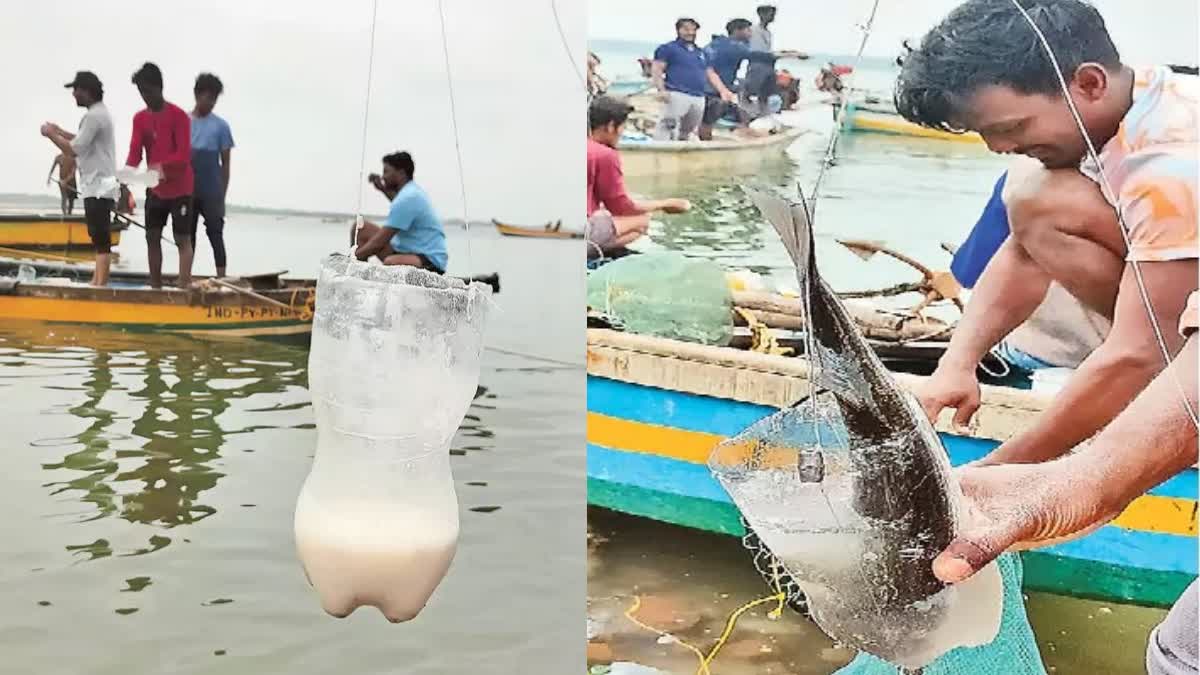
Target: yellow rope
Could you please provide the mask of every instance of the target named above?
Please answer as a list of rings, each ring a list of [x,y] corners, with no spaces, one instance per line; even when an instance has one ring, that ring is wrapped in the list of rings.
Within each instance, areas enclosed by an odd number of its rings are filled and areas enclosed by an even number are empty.
[[[777,602],[777,607],[767,614],[772,619],[780,617],[787,595],[778,589],[778,579],[776,575],[776,594],[760,598],[742,605],[733,611],[728,618],[724,630],[710,651],[706,655],[698,648],[691,644],[680,639],[676,636],[643,623],[632,615],[640,608],[641,600],[640,596],[635,596],[633,604],[626,610],[625,615],[632,623],[644,629],[670,639],[692,652],[699,660],[699,665],[695,675],[711,675],[710,665],[728,640],[742,614],[756,606],[773,601]]]

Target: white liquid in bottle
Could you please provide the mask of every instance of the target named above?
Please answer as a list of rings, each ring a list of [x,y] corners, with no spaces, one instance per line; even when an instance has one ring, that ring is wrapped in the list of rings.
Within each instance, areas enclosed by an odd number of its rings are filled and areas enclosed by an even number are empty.
[[[343,618],[362,605],[377,607],[390,622],[411,620],[422,610],[447,572],[456,551],[459,528],[458,505],[450,470],[449,447],[477,389],[487,287],[476,284],[467,289],[459,282],[413,268],[368,266],[336,255],[324,261],[319,279],[308,377],[319,435],[312,468],[298,496],[294,525],[297,550],[303,569],[327,613]]]

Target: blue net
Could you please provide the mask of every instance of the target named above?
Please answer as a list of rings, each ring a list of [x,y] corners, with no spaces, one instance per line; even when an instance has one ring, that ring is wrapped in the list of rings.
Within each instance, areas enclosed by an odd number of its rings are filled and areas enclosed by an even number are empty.
[[[1003,608],[1000,629],[995,640],[987,645],[951,650],[923,669],[920,675],[1045,675],[1046,671],[1031,627],[1026,614],[1022,592],[1022,566],[1018,554],[1011,553],[1001,556],[997,561],[1004,585]],[[856,659],[833,675],[896,675],[898,667],[869,654],[861,653]]]

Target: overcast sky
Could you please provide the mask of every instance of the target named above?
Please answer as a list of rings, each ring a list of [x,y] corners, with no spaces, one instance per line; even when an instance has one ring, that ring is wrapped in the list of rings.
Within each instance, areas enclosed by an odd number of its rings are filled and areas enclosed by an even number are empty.
[[[1129,0],[1094,0],[1125,59],[1135,63],[1170,62],[1193,64],[1197,62],[1198,0],[1153,0],[1149,2]],[[740,16],[756,22],[755,7],[762,3],[756,0],[604,0],[589,3],[587,18],[589,38],[630,39],[660,42],[674,38],[674,21],[681,16],[690,16],[701,23],[702,43],[713,33],[722,33],[726,20]],[[818,3],[776,0],[777,18],[774,29],[776,47],[849,55],[857,51],[861,34],[855,26],[867,18],[874,0],[844,0]],[[962,0],[881,0],[866,53],[874,56],[895,57],[904,38],[918,38]]]
[[[78,69],[94,70],[105,84],[105,100],[116,122],[118,165],[123,164],[133,115],[143,105],[129,78],[144,60],[153,60],[163,69],[167,99],[191,111],[193,78],[203,70],[219,74],[226,90],[215,111],[230,122],[235,140],[229,200],[240,204],[318,210],[352,211],[356,205],[372,4],[370,0],[210,0],[194,3],[130,0],[41,0],[5,2],[0,34],[5,101],[0,108],[0,192],[48,193],[44,180],[56,150],[37,130],[48,119],[75,130],[82,113],[63,86]],[[559,37],[550,0],[443,0],[471,218],[497,217],[533,222],[569,217],[579,210],[584,191],[583,88]],[[417,181],[427,189],[445,218],[460,216],[462,209],[436,0],[380,0],[366,153],[368,170],[377,171],[382,154],[404,148],[415,155]],[[557,9],[576,62],[582,64],[586,38],[584,5],[579,0],[557,0]],[[378,195],[368,194],[370,212],[382,211]]]

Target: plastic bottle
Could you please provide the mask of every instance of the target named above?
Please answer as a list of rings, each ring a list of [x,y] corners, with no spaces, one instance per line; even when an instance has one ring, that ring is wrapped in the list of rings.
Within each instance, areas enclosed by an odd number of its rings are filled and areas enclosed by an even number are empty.
[[[294,524],[298,556],[327,613],[343,618],[362,605],[376,606],[392,622],[408,621],[420,612],[447,571],[455,553],[459,528],[458,506],[449,461],[449,446],[477,388],[483,328],[490,288],[481,284],[470,285],[415,268],[366,265],[339,255],[324,260],[318,281],[309,374],[318,434],[313,465],[298,498]]]

